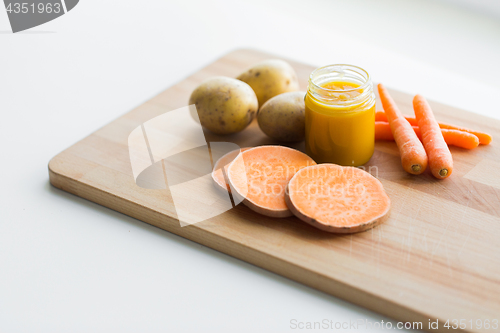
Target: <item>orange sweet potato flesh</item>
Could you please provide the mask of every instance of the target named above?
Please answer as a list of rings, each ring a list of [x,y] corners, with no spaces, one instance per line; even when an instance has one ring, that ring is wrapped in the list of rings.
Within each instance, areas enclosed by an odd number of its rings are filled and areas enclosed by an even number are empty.
[[[259,146],[245,151],[237,156],[233,162],[229,165],[227,174],[233,195],[237,196],[244,201],[242,202],[251,209],[263,215],[274,217],[287,217],[293,215],[288,208],[285,202],[285,191],[288,182],[296,172],[303,168],[317,164],[309,156],[297,150],[291,148],[280,146]]]
[[[242,148],[239,150],[235,150],[228,153],[219,158],[215,164],[212,173],[212,177],[216,185],[222,189],[231,192],[230,187],[226,180],[224,173],[227,175],[227,169],[230,163],[236,158],[239,153],[251,148]]]
[[[325,231],[337,233],[351,233],[360,232],[371,228],[385,221],[390,211],[390,200],[385,192],[382,183],[367,172],[353,167],[343,167],[332,164],[322,164],[302,169],[296,173],[289,182],[286,197],[286,202],[292,213],[305,222],[315,227]]]

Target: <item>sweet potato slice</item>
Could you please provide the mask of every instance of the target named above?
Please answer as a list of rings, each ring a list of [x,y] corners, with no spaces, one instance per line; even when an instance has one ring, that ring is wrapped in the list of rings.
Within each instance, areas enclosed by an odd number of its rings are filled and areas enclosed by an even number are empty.
[[[245,151],[237,156],[229,166],[227,175],[231,189],[233,194],[243,201],[243,203],[251,209],[263,215],[274,217],[287,217],[293,215],[288,208],[285,202],[285,191],[287,183],[297,171],[305,167],[317,164],[309,156],[297,150],[281,146],[259,146]]]
[[[242,149],[232,151],[224,155],[218,159],[214,166],[212,173],[212,177],[216,185],[220,187],[221,189],[229,191],[231,193],[230,187],[226,180],[224,173],[227,175],[227,169],[230,163],[236,158],[239,153],[249,149],[252,147],[248,147],[246,148],[240,148]]]
[[[337,233],[354,233],[369,229],[385,221],[390,209],[390,201],[380,181],[368,173],[360,169],[352,167],[343,167],[332,164],[322,164],[301,169],[291,179],[287,187],[285,200],[289,208],[298,218],[315,227],[325,231]]]

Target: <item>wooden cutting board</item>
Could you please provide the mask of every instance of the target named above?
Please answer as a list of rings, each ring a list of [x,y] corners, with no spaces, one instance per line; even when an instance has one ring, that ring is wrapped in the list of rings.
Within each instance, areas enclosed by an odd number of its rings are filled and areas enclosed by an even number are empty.
[[[90,135],[53,158],[49,164],[50,181],[56,187],[299,282],[401,321],[422,322],[426,331],[430,320],[439,319],[440,331],[449,332],[443,325],[447,320],[464,319],[470,332],[492,332],[500,329],[481,330],[475,326],[477,320],[500,320],[500,148],[500,121],[437,103],[430,102],[439,121],[480,129],[493,134],[493,144],[470,151],[452,148],[455,165],[453,176],[443,181],[435,180],[428,172],[420,176],[411,176],[403,171],[396,146],[391,142],[377,142],[375,154],[368,165],[377,167],[379,177],[392,201],[391,217],[387,222],[369,231],[352,235],[336,235],[319,231],[295,218],[275,219],[259,215],[241,205],[206,221],[185,227],[180,227],[169,190],[152,190],[139,187],[134,182],[127,143],[130,132],[146,121],[171,110],[186,106],[191,92],[203,79],[218,75],[234,77],[250,65],[273,56],[252,50],[237,50],[223,57]],[[276,143],[264,135],[254,121],[244,132],[222,138],[205,132],[207,141],[232,141],[242,147]],[[306,89],[308,76],[314,67],[290,61],[297,72],[302,90]],[[412,114],[410,95],[390,90],[404,114]],[[293,147],[303,150],[303,143]]]

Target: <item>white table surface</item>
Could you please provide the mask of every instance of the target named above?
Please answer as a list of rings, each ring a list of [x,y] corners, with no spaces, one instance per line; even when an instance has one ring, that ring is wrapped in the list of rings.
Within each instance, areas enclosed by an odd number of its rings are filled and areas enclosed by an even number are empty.
[[[331,320],[338,322],[365,319],[376,322],[387,318],[271,273],[139,221],[51,187],[48,180],[47,165],[50,158],[87,135],[228,52],[237,48],[255,48],[311,64],[352,63],[367,69],[376,81],[409,93],[420,93],[432,99],[499,119],[500,73],[500,12],[493,2],[484,0],[477,12],[468,0],[458,3],[414,0],[348,1],[282,1],[260,0],[245,2],[217,0],[209,1],[122,0],[118,1],[82,0],[71,12],[53,21],[22,33],[11,34],[6,12],[0,8],[0,145],[1,149],[0,222],[0,332],[294,332],[291,321],[304,322]],[[360,333],[385,331],[360,329]]]

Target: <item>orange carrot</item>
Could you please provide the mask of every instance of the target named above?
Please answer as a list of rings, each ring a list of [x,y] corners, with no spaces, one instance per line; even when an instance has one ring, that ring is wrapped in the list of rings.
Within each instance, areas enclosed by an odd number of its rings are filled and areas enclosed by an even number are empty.
[[[386,113],[383,111],[376,111],[376,113],[375,120],[381,122],[388,122],[388,119]],[[418,126],[418,124],[415,118],[404,116],[407,121],[413,126]]]
[[[483,145],[487,145],[491,143],[492,139],[491,135],[488,134],[483,132],[474,131],[456,126],[442,123],[439,123],[440,128],[443,129],[457,130],[470,133],[478,137],[479,141],[479,143]]]
[[[440,128],[446,143],[450,145],[466,149],[473,149],[478,146],[480,142],[479,138],[475,135],[471,133],[459,130],[453,129],[448,129]],[[418,127],[415,128],[419,129]]]
[[[474,135],[479,138],[479,143],[483,145],[487,145],[491,143],[492,139],[491,135],[483,132],[475,131],[469,129],[443,123],[438,123],[440,128],[443,129],[456,130],[469,133]],[[384,111],[376,111],[376,121],[382,121],[387,122],[387,116]],[[418,121],[414,118],[405,116],[405,119],[413,126],[418,126]]]
[[[394,141],[394,137],[391,130],[390,125],[388,122],[382,121],[376,121],[375,124],[375,140],[378,141]]]
[[[409,122],[405,119],[401,113],[385,87],[381,83],[378,86],[379,95],[384,109],[391,127],[391,129],[400,152],[402,165],[405,171],[409,173],[418,175],[424,172],[427,166],[428,160],[427,155],[425,150]]]
[[[422,141],[428,156],[432,174],[439,179],[443,179],[448,177],[452,174],[453,168],[453,160],[451,154],[442,134],[439,126],[428,103],[422,95],[416,95],[413,100],[413,104],[414,110],[422,136]]]
[[[387,116],[386,115],[384,111],[379,111],[381,110],[377,111],[376,110],[375,117],[375,121],[378,122],[388,122]]]
[[[378,122],[388,122],[387,116],[386,115],[384,111],[379,111],[381,110],[377,111],[376,110],[375,117],[375,121]]]
[[[479,141],[478,137],[470,133],[457,130],[447,129],[441,129],[444,138],[446,143],[450,145],[466,149],[474,149],[479,145]],[[394,141],[394,137],[393,137],[389,123],[381,121],[375,121],[375,140],[390,141]],[[416,126],[412,126],[415,132],[421,141],[421,133],[419,127]]]

